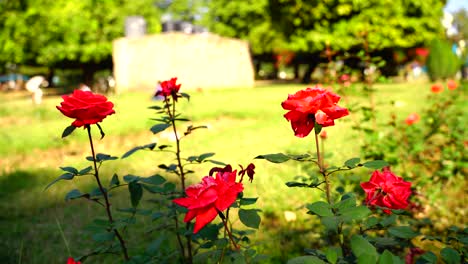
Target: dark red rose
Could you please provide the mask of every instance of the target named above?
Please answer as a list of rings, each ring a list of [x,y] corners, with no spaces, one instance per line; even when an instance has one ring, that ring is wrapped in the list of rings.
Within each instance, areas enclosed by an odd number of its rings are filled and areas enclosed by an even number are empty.
[[[243,177],[246,173],[249,178],[249,181],[252,183],[255,172],[255,165],[252,163],[250,163],[244,170],[243,166],[239,165],[241,168],[241,170],[238,175],[242,177],[240,181],[242,182]]]
[[[412,125],[416,123],[420,120],[420,116],[416,113],[411,113],[405,120],[406,124],[408,125]]]
[[[67,261],[67,264],[81,264],[81,262],[77,261],[79,262],[75,262],[75,260],[71,257],[69,257]]]
[[[360,184],[366,194],[366,198],[365,201],[367,205],[383,207],[389,209],[384,209],[384,213],[391,214],[390,209],[405,209],[408,205],[408,199],[411,194],[411,183],[405,181],[391,172],[387,167],[381,171],[383,172],[374,171],[369,181]]]
[[[179,98],[178,92],[181,86],[181,84],[176,85],[177,79],[178,78],[171,78],[170,80],[164,81],[160,83],[161,89],[156,92],[155,96],[159,96],[161,95],[167,98],[167,97],[172,96],[173,100],[176,101],[177,101],[178,96]]]
[[[435,84],[431,86],[431,91],[434,93],[439,93],[443,91],[444,89],[443,85],[439,83],[437,84]]]
[[[292,95],[288,95],[288,99],[282,102],[282,107],[286,110],[291,110],[283,116],[289,121],[296,136],[301,138],[307,136],[312,130],[314,128],[315,122],[325,127],[334,125],[334,120],[340,118],[349,114],[348,110],[337,105],[338,101],[340,100],[340,96],[337,95],[328,90],[315,87],[317,88],[308,88],[304,90],[301,90]]]
[[[102,121],[107,116],[115,113],[114,109],[113,111],[114,104],[108,100],[105,96],[99,94],[95,94],[90,91],[73,90],[75,91],[70,95],[66,95],[62,96],[63,100],[60,106],[56,106],[58,110],[62,112],[65,116],[76,119],[72,124],[72,126],[77,127],[88,125],[95,124]]]
[[[239,193],[243,191],[243,184],[236,182],[237,171],[231,172],[219,172],[216,174],[216,178],[209,176],[204,177],[201,183],[190,186],[185,190],[187,197],[174,199],[173,202],[188,209],[188,211],[184,218],[184,222],[188,222],[195,218],[194,234],[196,233],[209,223],[215,219],[219,212],[223,211],[230,207],[236,200]]]

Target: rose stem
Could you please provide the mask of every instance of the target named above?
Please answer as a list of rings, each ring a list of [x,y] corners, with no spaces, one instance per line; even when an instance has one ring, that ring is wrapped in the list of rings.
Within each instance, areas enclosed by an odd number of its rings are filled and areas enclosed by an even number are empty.
[[[226,230],[231,241],[236,250],[239,250],[240,248],[238,244],[234,241],[232,234],[228,227],[227,222],[227,220],[222,218],[221,218],[224,225],[225,229]]]
[[[178,136],[176,128],[175,119],[175,102],[173,99],[172,112],[169,105],[169,100],[166,98],[167,111],[171,122],[175,137],[176,141],[176,156],[178,164],[179,171],[181,182],[182,188],[182,192],[186,191],[185,190],[185,175],[182,164],[181,159],[180,152],[181,154],[180,145],[180,139]],[[186,235],[188,254],[188,262],[189,264],[193,262],[192,257],[192,249],[190,235]],[[179,241],[181,240],[177,231],[177,236]],[[189,229],[189,224],[187,223],[186,229]],[[182,244],[181,246],[182,250],[184,248]]]
[[[317,164],[319,168],[321,174],[324,176],[326,188],[326,192],[327,202],[331,205],[330,189],[330,185],[329,181],[328,176],[325,171],[323,167],[323,162],[322,160],[323,158],[320,153],[318,138],[318,135],[315,130],[314,132],[315,136],[315,141],[317,156]]]
[[[95,176],[97,183],[101,192],[102,193],[105,200],[105,206],[108,218],[111,225],[114,221],[111,213],[109,200],[108,197],[107,193],[104,189],[101,183],[97,166],[94,148],[91,133],[91,129],[90,125],[86,125],[87,130],[93,159],[95,172],[94,176]],[[125,260],[129,260],[129,258],[126,247],[125,242],[120,234],[117,229],[113,229],[113,230],[119,241],[121,246],[124,257]]]

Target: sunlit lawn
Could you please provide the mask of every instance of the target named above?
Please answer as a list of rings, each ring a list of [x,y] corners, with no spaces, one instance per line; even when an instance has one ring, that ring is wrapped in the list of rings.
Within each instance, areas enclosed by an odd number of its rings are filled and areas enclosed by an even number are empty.
[[[85,253],[85,248],[89,249],[89,238],[84,236],[83,227],[93,219],[98,208],[95,204],[84,201],[64,202],[63,197],[69,191],[76,188],[86,191],[93,187],[91,179],[80,178],[73,181],[61,181],[44,192],[45,186],[60,174],[59,166],[72,166],[83,168],[89,165],[84,158],[89,155],[85,130],[78,129],[66,139],[61,139],[61,132],[72,122],[55,109],[62,99],[56,96],[46,97],[42,105],[33,107],[29,97],[0,93],[0,208],[3,212],[0,217],[0,263],[63,263],[69,254],[65,243],[60,233],[59,225],[63,230],[72,254],[76,256]],[[277,85],[245,89],[188,91],[191,96],[190,102],[181,101],[180,111],[196,125],[207,125],[208,129],[197,130],[182,141],[183,156],[197,155],[208,152],[215,152],[213,159],[237,166],[254,162],[257,168],[254,183],[245,185],[246,196],[260,197],[256,206],[262,209],[264,222],[256,236],[257,248],[270,251],[263,253],[279,257],[284,254],[289,242],[271,233],[285,233],[293,237],[295,231],[309,233],[309,238],[314,236],[313,225],[307,226],[305,211],[301,206],[320,197],[320,193],[301,189],[287,188],[284,183],[306,173],[306,168],[294,162],[279,165],[253,159],[258,155],[281,152],[298,153],[315,153],[312,138],[301,139],[293,136],[290,126],[283,116],[285,112],[280,105],[287,95],[307,86],[300,85]],[[154,122],[149,119],[157,116],[148,107],[161,102],[151,101],[152,91],[144,92],[138,91],[109,96],[115,104],[116,114],[109,117],[101,124],[107,135],[95,144],[98,152],[120,156],[132,147],[153,142],[160,144],[172,144],[169,133],[154,135],[148,130]],[[424,99],[430,91],[428,84],[377,85],[376,104],[379,115],[379,124],[384,130],[390,113],[395,112],[401,122],[408,114],[424,108]],[[340,165],[348,158],[359,156],[360,139],[350,126],[360,118],[351,112],[351,116],[337,120],[336,126],[327,128],[328,136],[326,150],[329,156],[327,163]],[[165,173],[156,167],[161,163],[170,164],[174,159],[166,153],[141,151],[126,159],[109,162],[102,167],[102,175],[107,183],[115,171],[121,176],[128,174],[147,176],[157,173]],[[339,105],[351,107],[357,103],[366,104],[368,99],[358,94],[359,88],[354,88],[353,96],[344,97]],[[213,164],[205,164],[193,166],[195,173],[188,180],[193,183],[205,176]],[[113,207],[128,207],[127,191],[122,188]],[[295,222],[285,222],[284,211],[295,211],[299,219]],[[140,231],[151,228],[151,219],[141,218],[138,227]],[[187,124],[180,123],[180,132],[184,131]],[[147,234],[146,240],[150,241],[155,234]],[[368,171],[362,169],[358,174],[365,175]],[[152,198],[148,192],[144,198]],[[294,248],[297,253],[302,248]],[[99,133],[94,131],[98,139]]]

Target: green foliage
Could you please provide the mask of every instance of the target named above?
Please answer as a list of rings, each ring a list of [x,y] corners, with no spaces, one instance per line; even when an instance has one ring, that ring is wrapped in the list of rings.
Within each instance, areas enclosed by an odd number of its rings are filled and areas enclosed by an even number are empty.
[[[436,38],[431,41],[430,46],[430,52],[428,57],[426,63],[428,69],[428,73],[430,77],[433,81],[441,79],[453,78],[460,68],[461,62],[457,55],[452,51],[451,44],[445,40]]]
[[[0,61],[18,63],[37,63],[50,66],[64,62],[87,63],[97,63],[109,59],[112,53],[112,41],[117,38],[122,37],[124,32],[124,21],[127,16],[140,15],[146,19],[149,33],[154,33],[160,31],[159,17],[160,13],[152,0],[134,1],[127,0],[123,1],[63,0],[40,0],[36,1],[21,1],[21,4],[13,4],[14,1],[0,1],[0,23],[2,27],[0,34]]]

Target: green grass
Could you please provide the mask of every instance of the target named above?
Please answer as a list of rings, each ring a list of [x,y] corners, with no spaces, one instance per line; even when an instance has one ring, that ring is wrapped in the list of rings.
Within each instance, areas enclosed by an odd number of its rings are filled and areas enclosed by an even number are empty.
[[[60,181],[45,192],[44,187],[61,173],[58,167],[71,165],[81,169],[89,165],[84,159],[88,154],[86,131],[79,129],[65,139],[61,139],[61,132],[72,122],[55,108],[62,100],[56,96],[47,97],[41,106],[33,106],[28,97],[13,97],[2,94],[0,100],[4,102],[0,106],[0,165],[0,208],[4,213],[0,218],[0,230],[2,235],[0,263],[18,263],[20,255],[23,263],[64,263],[68,254],[56,222],[60,223],[68,240],[73,255],[83,254],[89,246],[87,238],[79,231],[92,220],[98,207],[84,201],[63,202],[63,196],[72,189],[90,190],[93,179],[80,178],[73,181]],[[304,209],[299,209],[306,203],[320,198],[321,194],[308,190],[287,188],[284,183],[308,172],[301,164],[290,162],[280,165],[253,159],[258,155],[278,152],[301,153],[314,153],[315,146],[311,137],[302,139],[294,137],[289,124],[283,117],[284,111],[281,106],[287,95],[305,87],[301,85],[278,85],[244,89],[189,91],[191,98],[189,102],[181,99],[180,110],[197,125],[207,125],[208,129],[197,130],[182,141],[183,156],[197,155],[208,152],[216,152],[214,159],[237,166],[254,162],[257,168],[253,184],[246,184],[246,197],[260,197],[257,206],[263,210],[263,222],[254,242],[261,244],[257,247],[283,261],[288,258],[288,253],[300,253],[308,241],[287,240],[302,232],[310,239],[317,235]],[[102,124],[107,137],[95,142],[97,151],[119,156],[133,147],[155,141],[159,144],[175,144],[162,135],[155,136],[149,130],[154,121],[149,119],[156,117],[148,107],[158,103],[151,100],[151,93],[129,92],[108,97],[115,103],[116,114],[107,118]],[[421,110],[425,106],[423,98],[430,92],[429,85],[392,84],[377,86],[376,106],[379,113],[379,126],[385,128],[390,113],[397,113],[397,120],[402,121],[409,113]],[[351,127],[358,117],[352,111],[351,116],[337,120],[335,126],[326,128],[329,137],[325,149],[329,150],[327,163],[339,165],[349,158],[358,157],[361,140]],[[115,171],[121,176],[128,174],[148,176],[161,171],[156,166],[173,162],[173,157],[163,153],[141,151],[126,159],[109,162],[103,166],[101,174],[106,184]],[[339,104],[350,108],[357,103],[367,103],[367,98],[359,95],[360,89],[354,88]],[[195,172],[187,181],[194,183],[207,174],[212,164],[205,163],[194,168]],[[126,190],[116,194],[117,204],[124,206],[128,201]],[[284,211],[295,211],[298,217],[297,222],[285,222]],[[139,230],[151,227],[151,222],[143,218]],[[185,125],[180,125],[182,133]],[[360,173],[367,174],[363,168]]]

